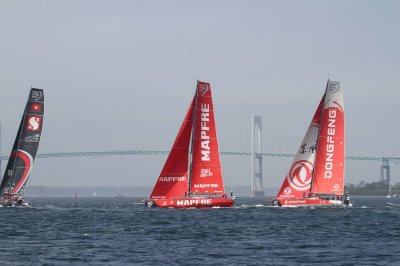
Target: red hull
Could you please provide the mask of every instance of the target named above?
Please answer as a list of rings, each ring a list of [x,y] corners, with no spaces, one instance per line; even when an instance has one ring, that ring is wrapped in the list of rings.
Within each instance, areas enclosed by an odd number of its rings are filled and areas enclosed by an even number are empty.
[[[279,199],[275,201],[277,201],[279,206],[286,207],[298,207],[317,206],[340,206],[349,205],[342,202],[344,201],[334,199],[334,200],[330,199],[310,198],[305,198],[301,199]]]
[[[194,198],[182,197],[173,197],[175,198],[157,199],[151,199],[145,204],[150,207],[169,208],[202,208],[223,207],[233,207],[234,201],[232,198],[212,198],[198,197]]]

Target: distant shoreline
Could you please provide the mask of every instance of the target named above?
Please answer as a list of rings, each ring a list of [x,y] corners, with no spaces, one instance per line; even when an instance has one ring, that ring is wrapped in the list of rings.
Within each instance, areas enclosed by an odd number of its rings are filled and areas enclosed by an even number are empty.
[[[95,186],[91,187],[87,186],[77,187],[73,186],[69,187],[54,186],[56,187],[46,186],[27,186],[25,196],[30,197],[76,197],[76,193],[78,197],[115,197],[118,193],[126,197],[140,197],[147,198],[154,187],[149,186],[139,186],[135,187],[131,186],[125,186],[103,187]],[[385,196],[388,194],[387,190],[380,189],[378,190],[349,189],[348,192],[350,196]],[[226,191],[233,191],[234,195],[241,197],[251,197],[251,191],[250,186],[237,186],[235,187],[225,187]],[[264,198],[274,198],[279,188],[268,188],[264,190],[265,194]],[[400,191],[394,190],[393,189],[392,194],[400,195]]]
[[[139,186],[135,187],[131,186],[123,186],[103,187],[95,186],[91,187],[87,186],[81,187],[77,187],[73,186],[69,187],[63,187],[59,186],[55,187],[47,186],[27,186],[25,196],[28,197],[76,197],[76,195],[79,197],[115,197],[118,193],[126,197],[141,197],[145,198],[149,196],[153,188],[152,186]],[[250,197],[251,193],[250,186],[236,186],[232,187],[226,186],[224,190],[228,192],[233,191],[234,195],[241,197]],[[271,198],[275,196],[278,190],[277,188],[270,188],[265,190],[265,198]]]

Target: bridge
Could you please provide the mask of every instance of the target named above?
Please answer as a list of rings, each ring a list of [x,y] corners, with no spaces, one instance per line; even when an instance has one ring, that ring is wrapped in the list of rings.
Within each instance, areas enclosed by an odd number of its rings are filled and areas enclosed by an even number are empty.
[[[264,152],[262,149],[262,142],[265,141],[270,151],[276,150],[280,151],[284,149],[283,146],[287,146],[291,150],[299,144],[292,142],[299,137],[288,136],[286,132],[292,133],[296,131],[267,118],[268,127],[269,129],[266,134],[262,134],[262,117],[259,115],[253,115],[251,122],[251,127],[248,126],[248,118],[242,120],[223,127],[219,134],[220,145],[221,149],[220,154],[223,156],[244,156],[252,158],[252,194],[255,196],[260,196],[264,194],[262,183],[262,159],[266,157],[281,158],[290,158],[294,157],[294,153],[274,152]],[[115,150],[91,151],[57,152],[52,152],[38,153],[36,158],[55,158],[78,157],[105,156],[121,156],[125,155],[142,156],[167,155],[170,150],[146,149],[117,149]],[[371,161],[380,162],[380,181],[383,181],[390,185],[390,164],[400,164],[400,157],[371,155],[363,153],[357,154],[355,152],[346,154],[345,159],[353,161]],[[8,160],[9,156],[0,155],[0,173],[1,171],[1,165],[2,161]],[[235,147],[230,146],[230,152],[227,148],[229,142],[233,142]],[[250,146],[251,150],[247,150]],[[235,131],[237,135],[234,135]]]
[[[169,153],[169,151],[163,150],[155,150],[131,149],[129,150],[121,150],[99,151],[87,151],[65,152],[38,153],[36,158],[54,158],[77,157],[100,156],[105,156],[128,155],[165,155]],[[220,154],[226,156],[249,156],[262,157],[268,157],[289,158],[294,157],[294,154],[286,153],[281,153],[259,152],[254,153],[250,151],[221,151]],[[375,161],[382,161],[382,159],[399,164],[400,162],[400,157],[384,157],[368,155],[364,156],[349,155],[344,158],[347,160]],[[10,156],[0,155],[0,160],[8,160]]]

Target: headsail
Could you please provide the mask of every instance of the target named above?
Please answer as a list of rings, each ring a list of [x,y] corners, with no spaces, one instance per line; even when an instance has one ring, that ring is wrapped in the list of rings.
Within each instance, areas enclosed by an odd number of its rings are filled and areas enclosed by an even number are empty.
[[[179,196],[184,196],[187,191],[188,181],[188,158],[190,141],[192,129],[192,117],[194,105],[194,100],[192,100],[191,104],[182,124],[169,155],[152,192],[149,198],[167,198]]]
[[[4,175],[0,188],[1,197],[12,197],[12,195],[22,195],[23,193],[33,165],[39,145],[43,123],[44,109],[44,96],[43,89],[31,88],[29,96],[14,144]]]
[[[192,163],[192,173],[190,185],[190,193],[209,194],[224,194],[224,185],[222,175],[216,128],[210,83],[198,81],[196,93],[196,105],[193,138]]]
[[[344,111],[343,94],[339,82],[333,81],[328,81],[322,117],[320,132],[318,140],[318,144],[317,155],[315,161],[315,167],[314,176],[311,189],[311,192],[323,194],[324,193],[342,195],[344,191],[344,151]]]
[[[323,96],[316,111],[309,127],[292,163],[289,171],[283,182],[277,197],[279,199],[302,198],[308,195],[310,189],[314,167],[314,164],[317,141],[320,126],[321,114],[325,97]]]

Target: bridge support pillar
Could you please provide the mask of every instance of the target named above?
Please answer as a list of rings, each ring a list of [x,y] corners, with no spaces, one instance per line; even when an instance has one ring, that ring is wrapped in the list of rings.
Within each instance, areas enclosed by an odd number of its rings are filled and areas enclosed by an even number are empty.
[[[262,154],[261,156],[262,148],[262,116],[258,115],[253,115],[252,118],[252,184],[251,197],[264,197],[264,192],[262,182]]]
[[[381,161],[380,172],[380,181],[383,182],[384,182],[390,186],[390,171],[389,158],[382,157]]]

